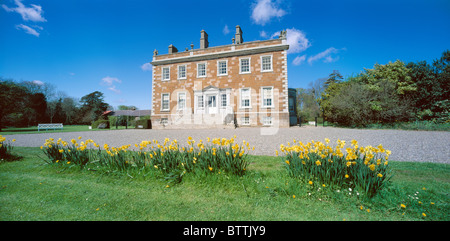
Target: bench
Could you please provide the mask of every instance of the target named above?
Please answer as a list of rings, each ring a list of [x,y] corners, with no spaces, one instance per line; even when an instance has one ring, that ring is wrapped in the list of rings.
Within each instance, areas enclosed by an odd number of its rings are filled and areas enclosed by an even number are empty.
[[[61,123],[53,123],[51,124],[38,124],[38,131],[40,131],[42,129],[47,129],[45,130],[51,129],[55,130],[56,129],[61,129],[62,131],[63,127],[63,124]]]

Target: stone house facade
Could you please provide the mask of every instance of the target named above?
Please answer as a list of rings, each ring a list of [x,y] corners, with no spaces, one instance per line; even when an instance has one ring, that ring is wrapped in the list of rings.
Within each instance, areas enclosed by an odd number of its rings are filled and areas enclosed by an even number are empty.
[[[192,43],[190,48],[180,52],[174,45],[169,46],[168,54],[159,55],[157,50],[154,51],[152,66],[152,127],[156,129],[163,128],[225,128],[265,126],[280,127],[286,127],[290,126],[289,115],[289,100],[287,62],[287,51],[289,46],[286,42],[286,31],[281,31],[278,39],[244,42],[241,28],[236,25],[236,33],[230,45],[210,47],[207,33],[203,30],[201,31],[200,48],[195,50]]]

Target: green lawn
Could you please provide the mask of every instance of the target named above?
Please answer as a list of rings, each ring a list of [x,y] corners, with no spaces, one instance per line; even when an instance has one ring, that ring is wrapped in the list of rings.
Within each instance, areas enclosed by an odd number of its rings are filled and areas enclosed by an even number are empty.
[[[15,147],[14,152],[25,157],[19,161],[0,163],[0,220],[187,220],[244,220],[248,221],[261,220],[406,220],[440,220],[449,221],[450,164],[394,162],[390,161],[395,172],[392,185],[373,199],[366,200],[357,195],[355,191],[333,189],[329,187],[312,187],[288,176],[283,169],[281,158],[262,156],[251,156],[251,164],[246,175],[242,177],[229,176],[221,174],[203,176],[185,175],[181,183],[168,187],[165,181],[156,177],[131,174],[108,173],[85,169],[81,170],[75,166],[65,169],[61,167],[49,165],[42,160],[44,156],[39,148]]]
[[[39,130],[38,132],[38,128],[37,126],[29,127],[24,127],[18,128],[14,127],[2,128],[0,135],[22,134],[43,133],[49,133],[66,132],[70,132],[89,131],[93,131],[112,130],[116,130],[115,126],[110,129],[89,129],[89,125],[64,125],[63,130],[59,129]],[[125,129],[125,126],[118,126],[118,129]],[[133,129],[134,127],[129,126],[128,129]]]

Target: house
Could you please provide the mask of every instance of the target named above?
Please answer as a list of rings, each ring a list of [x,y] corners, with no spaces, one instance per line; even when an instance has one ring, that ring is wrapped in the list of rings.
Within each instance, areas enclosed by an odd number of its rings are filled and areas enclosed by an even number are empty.
[[[244,42],[243,33],[240,26],[236,26],[236,32],[231,44],[213,47],[209,47],[208,35],[203,29],[200,34],[200,48],[195,49],[193,44],[184,51],[179,51],[173,44],[169,45],[168,54],[159,54],[156,49],[153,54],[152,69],[152,128],[213,128],[258,127],[266,126],[277,127],[288,127],[296,122],[296,118],[290,118],[290,109],[292,113],[296,108],[289,108],[289,103],[295,105],[296,101],[289,101],[287,62],[287,51],[289,46],[286,42],[286,31],[281,31],[278,39]]]

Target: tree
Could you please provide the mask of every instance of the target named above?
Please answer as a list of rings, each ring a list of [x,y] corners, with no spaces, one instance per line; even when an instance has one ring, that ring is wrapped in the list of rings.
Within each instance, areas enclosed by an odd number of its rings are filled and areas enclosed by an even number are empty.
[[[448,103],[450,87],[450,51],[447,50],[443,53],[441,58],[434,61],[432,65],[431,65],[425,61],[420,61],[415,63],[411,62],[406,65],[409,70],[409,74],[413,83],[415,83],[417,90],[412,96],[412,102],[415,109],[416,117],[421,120],[430,120],[438,118],[448,118],[448,114],[450,106],[450,103]]]
[[[343,76],[340,74],[338,70],[333,70],[333,71],[329,76],[327,80],[325,81],[324,85],[325,89],[332,83],[338,83],[342,81],[343,80]]]
[[[27,96],[28,102],[27,106],[28,106],[30,110],[30,114],[26,115],[28,119],[28,126],[33,125],[40,122],[44,122],[46,120],[46,116],[47,102],[45,97],[43,93],[39,93],[30,94]]]
[[[65,118],[64,123],[67,124],[72,124],[75,122],[75,118],[77,114],[78,110],[77,105],[78,101],[74,98],[69,97],[65,97],[64,99],[63,97],[61,108],[62,106],[62,111],[64,112]]]
[[[357,80],[367,85],[367,88],[376,91],[380,89],[379,83],[383,80],[387,80],[393,83],[395,87],[398,94],[403,96],[407,96],[411,94],[417,90],[416,86],[409,75],[409,70],[402,61],[398,60],[393,63],[391,62],[385,65],[375,64],[373,69],[367,69],[357,77],[356,76]]]
[[[25,87],[18,85],[11,80],[6,80],[0,79],[0,132],[1,130],[7,115],[19,112],[24,105],[25,99],[26,94],[27,96],[27,91]]]
[[[81,107],[80,111],[82,116],[82,122],[89,124],[96,120],[101,116],[103,112],[107,110],[108,106],[108,104],[104,102],[104,100],[103,93],[99,92],[100,91],[96,91],[82,97],[80,101],[81,103]]]
[[[302,121],[305,122],[312,119],[320,114],[320,110],[314,94],[314,89],[310,88],[307,89],[299,88],[297,90],[297,112],[299,117],[301,117]]]

